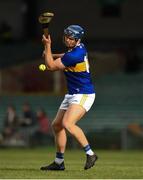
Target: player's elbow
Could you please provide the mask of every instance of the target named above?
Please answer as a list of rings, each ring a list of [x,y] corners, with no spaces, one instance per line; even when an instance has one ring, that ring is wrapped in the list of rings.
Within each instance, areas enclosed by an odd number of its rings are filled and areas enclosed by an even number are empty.
[[[57,70],[55,66],[51,65],[47,65],[47,69],[50,71],[56,71]]]
[[[48,63],[45,61],[46,66],[49,71],[53,71],[54,69],[54,65],[50,63]]]

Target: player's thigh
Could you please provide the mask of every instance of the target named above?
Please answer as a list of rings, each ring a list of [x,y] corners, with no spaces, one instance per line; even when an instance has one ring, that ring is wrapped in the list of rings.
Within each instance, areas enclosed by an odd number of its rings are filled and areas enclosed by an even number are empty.
[[[52,123],[52,126],[56,126],[54,127],[58,126],[62,126],[62,123],[64,115],[66,111],[67,110],[59,109]]]
[[[86,112],[86,110],[81,106],[77,104],[71,104],[68,108],[64,115],[63,120],[63,126],[66,126],[68,124],[75,124],[83,117]]]

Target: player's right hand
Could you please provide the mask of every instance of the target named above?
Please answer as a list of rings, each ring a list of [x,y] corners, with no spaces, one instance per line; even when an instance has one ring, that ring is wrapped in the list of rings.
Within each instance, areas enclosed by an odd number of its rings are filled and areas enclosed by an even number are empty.
[[[47,38],[43,33],[42,40],[43,44],[46,46],[51,45],[51,39],[49,34]]]

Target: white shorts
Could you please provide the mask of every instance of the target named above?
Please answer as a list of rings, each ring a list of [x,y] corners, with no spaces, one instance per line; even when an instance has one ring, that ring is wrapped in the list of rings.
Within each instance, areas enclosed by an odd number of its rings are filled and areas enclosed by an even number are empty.
[[[62,109],[67,110],[67,108],[68,108],[70,104],[78,104],[82,106],[86,111],[90,111],[89,110],[93,104],[95,99],[95,94],[74,94],[72,95],[66,94],[63,101],[62,102],[59,109]]]

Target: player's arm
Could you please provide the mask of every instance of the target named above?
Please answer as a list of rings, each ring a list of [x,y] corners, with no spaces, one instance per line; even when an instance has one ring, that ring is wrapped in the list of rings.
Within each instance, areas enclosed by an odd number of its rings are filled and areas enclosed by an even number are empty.
[[[62,58],[64,54],[65,53],[61,53],[59,54],[52,54],[53,58],[53,59]],[[43,59],[45,56],[45,49],[42,54]]]
[[[52,54],[53,58],[53,59],[62,58],[64,54],[65,53],[60,53],[62,54]]]
[[[58,70],[62,70],[66,68],[65,67],[62,62],[61,59],[61,57],[64,55],[60,55],[60,57],[59,57],[54,60],[54,59],[51,49],[51,40],[50,35],[47,37],[46,38],[43,34],[43,38],[42,40],[44,44],[45,49],[44,50],[44,55],[45,63],[48,69],[49,70],[54,71]]]

